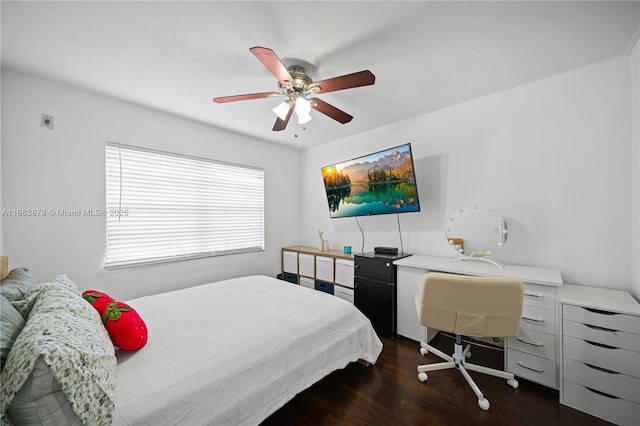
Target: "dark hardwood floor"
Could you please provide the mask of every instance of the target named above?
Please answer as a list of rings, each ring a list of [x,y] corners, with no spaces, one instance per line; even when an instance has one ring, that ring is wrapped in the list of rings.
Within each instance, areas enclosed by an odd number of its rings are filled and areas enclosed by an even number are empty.
[[[536,426],[549,425],[608,425],[609,423],[559,403],[557,394],[545,387],[520,379],[518,388],[514,389],[507,385],[505,380],[474,372],[470,373],[491,405],[487,412],[479,408],[476,396],[458,370],[430,371],[428,380],[422,384],[417,378],[416,365],[443,361],[433,353],[424,357],[419,353],[419,343],[401,338],[393,340],[381,337],[384,347],[377,363],[368,367],[354,362],[342,370],[333,373],[300,394],[263,422],[263,426],[348,425],[528,425]],[[503,353],[497,350],[473,346],[470,361],[495,368],[503,368]],[[447,354],[453,351],[453,340],[446,336],[439,336],[431,343]]]

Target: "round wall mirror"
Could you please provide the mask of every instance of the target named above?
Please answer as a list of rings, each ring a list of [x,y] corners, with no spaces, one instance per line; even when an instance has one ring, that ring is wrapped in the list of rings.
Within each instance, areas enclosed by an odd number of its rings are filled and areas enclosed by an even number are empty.
[[[447,220],[445,230],[447,239],[452,248],[458,253],[466,257],[481,258],[487,257],[495,253],[503,247],[507,240],[508,232],[506,220],[498,213],[488,206],[472,205],[455,211]]]

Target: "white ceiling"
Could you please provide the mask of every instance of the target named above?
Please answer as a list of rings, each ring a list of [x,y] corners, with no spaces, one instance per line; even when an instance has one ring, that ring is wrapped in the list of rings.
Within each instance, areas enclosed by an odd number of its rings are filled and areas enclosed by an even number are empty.
[[[286,1],[112,2],[11,2],[2,0],[2,67],[47,77],[225,129],[303,149],[437,110],[454,104],[628,53],[638,38],[640,23],[640,1],[536,2],[334,1]],[[248,50],[255,45],[273,48],[285,65],[302,64],[316,81],[368,69],[376,75],[376,85],[318,95],[324,100],[354,116],[353,121],[343,125],[313,110],[313,120],[302,129],[293,117],[286,131],[272,132],[275,116],[271,110],[280,100],[262,99],[225,104],[213,104],[212,97],[277,90],[277,81]]]

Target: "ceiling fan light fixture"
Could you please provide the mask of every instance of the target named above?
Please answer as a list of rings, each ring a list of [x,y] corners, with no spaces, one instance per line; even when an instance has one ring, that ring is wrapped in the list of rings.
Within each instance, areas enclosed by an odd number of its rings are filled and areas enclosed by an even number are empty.
[[[311,105],[309,101],[305,98],[301,96],[300,96],[296,99],[295,110],[298,115],[308,115],[311,110]]]
[[[307,123],[312,120],[312,118],[310,114],[304,114],[297,113],[298,121],[299,124],[303,124]]]
[[[290,108],[290,104],[289,101],[283,101],[283,102],[274,108],[273,107],[273,111],[281,120],[285,120],[288,114]]]
[[[311,106],[310,102],[305,98],[301,96],[296,98],[295,105],[295,111],[298,117],[299,124],[303,124],[311,121],[312,117],[310,116]]]

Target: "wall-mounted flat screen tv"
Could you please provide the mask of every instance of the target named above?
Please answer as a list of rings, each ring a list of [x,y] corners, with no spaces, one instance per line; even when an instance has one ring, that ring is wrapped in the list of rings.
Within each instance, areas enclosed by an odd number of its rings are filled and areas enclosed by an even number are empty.
[[[411,212],[420,211],[411,146],[410,142],[405,144],[339,163],[322,167],[322,174],[331,217],[335,218]]]

